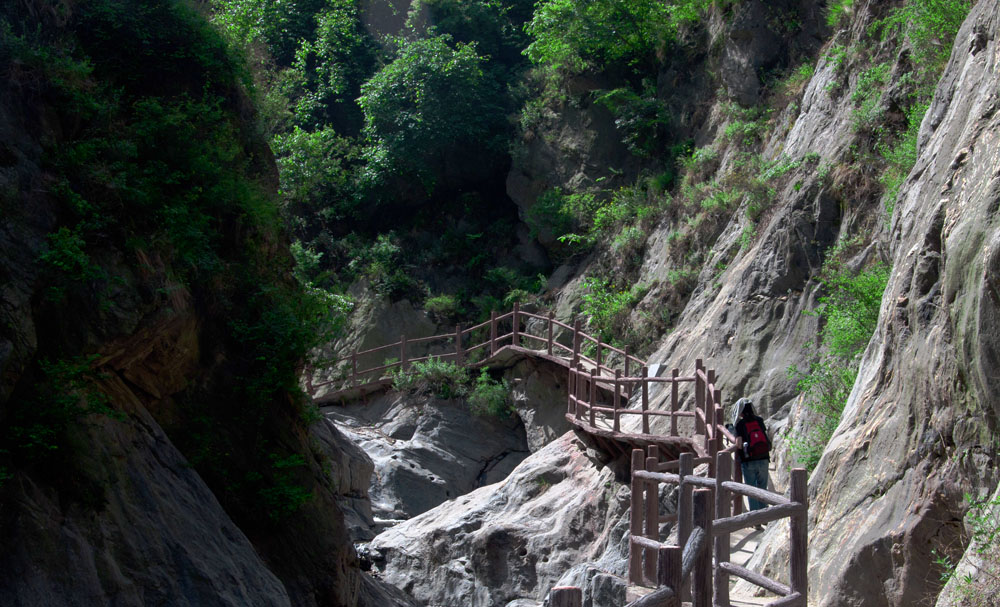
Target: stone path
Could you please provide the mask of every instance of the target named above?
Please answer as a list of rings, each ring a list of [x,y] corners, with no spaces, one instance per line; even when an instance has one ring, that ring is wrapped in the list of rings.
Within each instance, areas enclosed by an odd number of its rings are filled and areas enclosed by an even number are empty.
[[[732,534],[731,557],[732,562],[744,567],[756,551],[764,532],[752,529],[745,529]],[[738,579],[731,575],[730,590],[730,602],[733,607],[753,607],[765,605],[774,599],[774,597],[757,597],[734,593],[733,589]]]

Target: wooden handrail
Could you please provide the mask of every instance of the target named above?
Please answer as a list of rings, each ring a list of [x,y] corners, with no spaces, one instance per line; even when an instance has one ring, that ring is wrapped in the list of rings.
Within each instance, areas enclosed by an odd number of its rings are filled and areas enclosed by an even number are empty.
[[[728,574],[739,576],[784,596],[773,605],[804,605],[808,588],[806,558],[808,508],[805,470],[793,469],[789,497],[741,483],[739,466],[733,467],[733,454],[740,440],[723,425],[722,391],[717,387],[716,373],[697,359],[693,376],[683,376],[674,368],[669,377],[649,377],[647,362],[582,331],[579,318],[571,325],[556,320],[551,311],[544,315],[522,311],[517,303],[513,311],[500,315],[493,311],[489,321],[464,329],[458,324],[453,333],[411,339],[352,353],[327,364],[339,365],[348,361],[351,386],[363,378],[371,384],[372,374],[436,358],[467,364],[470,355],[489,347],[490,357],[506,346],[521,349],[522,337],[543,344],[545,354],[568,353],[567,418],[585,429],[597,427],[599,414],[604,422],[609,415],[614,433],[620,434],[621,415],[642,415],[642,436],[623,434],[649,441],[651,417],[671,417],[670,437],[678,436],[677,420],[690,417],[695,423],[695,433],[708,456],[697,458],[685,451],[676,462],[660,463],[656,443],[650,445],[648,457],[639,449],[632,451],[632,502],[629,539],[629,580],[657,579],[664,588],[641,600],[643,607],[652,606],[654,594],[673,605],[690,595],[694,607],[712,605],[713,581],[712,551],[715,555],[715,605],[728,606]],[[789,587],[729,563],[729,535],[735,530],[788,517],[791,521]],[[680,484],[677,524],[679,543],[685,550],[659,542],[658,483]],[[670,384],[670,410],[650,410],[649,384]],[[399,361],[359,370],[358,358],[399,348]],[[437,342],[454,345],[452,351],[410,358],[406,347]],[[679,385],[694,383],[694,401],[689,410],[680,411]],[[740,513],[742,495],[771,505],[753,512]],[[572,346],[556,341],[554,327],[572,331]],[[544,321],[543,335],[527,331],[527,320]],[[583,343],[597,344],[593,359],[580,353]],[[709,477],[693,475],[695,465],[708,463]],[[612,393],[612,403],[598,400],[599,390]],[[316,384],[307,379],[309,389],[338,382],[334,379]],[[499,325],[510,320],[510,331],[500,334]],[[610,366],[615,357],[620,357],[621,369]],[[488,341],[472,344],[484,334],[488,329]],[[639,376],[630,375],[632,369],[641,371]]]
[[[691,593],[692,605],[729,607],[729,575],[735,575],[784,597],[770,604],[804,607],[808,589],[807,570],[807,504],[806,472],[802,469],[793,469],[788,497],[730,480],[734,471],[734,457],[724,450],[717,453],[714,469],[717,477],[693,476],[693,458],[687,452],[681,455],[678,474],[661,471],[672,466],[661,464],[653,457],[643,458],[643,450],[633,452],[632,480],[633,490],[632,518],[647,517],[650,497],[660,482],[680,485],[677,516],[678,526],[678,543],[688,547],[691,537],[704,531],[707,538],[714,538],[714,567],[710,551],[695,567]],[[789,559],[790,586],[730,563],[730,534],[737,530],[778,520],[789,517],[791,523]],[[650,571],[649,550],[660,538],[647,536],[642,539],[631,537],[629,577],[632,583],[641,583],[636,562],[646,553],[641,574]],[[773,505],[751,512],[730,514],[734,495],[748,495]],[[688,601],[683,576],[679,576],[680,583],[670,587],[676,596]],[[631,520],[632,537],[643,525],[643,521]],[[706,516],[708,495],[712,497],[710,520],[701,522]],[[645,499],[636,493],[637,485],[644,485]],[[694,501],[690,498],[693,486],[705,487],[694,492]],[[659,584],[664,586],[664,578],[660,575]],[[666,553],[660,548],[657,558]]]
[[[335,379],[308,384],[312,390],[347,380],[348,385],[358,385],[359,380],[368,383],[370,374],[401,366],[405,367],[412,362],[425,361],[432,357],[462,360],[469,354],[478,352],[489,345],[491,356],[505,343],[517,346],[522,336],[545,346],[545,352],[551,355],[572,354],[575,359],[597,370],[598,381],[604,382],[611,379],[617,370],[608,364],[608,356],[613,354],[618,356],[625,370],[646,365],[644,361],[630,354],[626,350],[603,343],[600,339],[581,331],[578,319],[573,326],[555,319],[551,311],[544,315],[518,309],[502,314],[492,313],[490,320],[463,329],[459,324],[454,333],[407,339],[403,337],[397,342],[354,352],[347,356],[330,359],[313,366],[334,366],[350,365],[349,378]],[[440,341],[442,348],[455,343],[455,351],[410,358],[406,349],[418,345],[423,346]],[[391,352],[398,350],[398,363],[359,368],[359,360],[383,352]],[[578,336],[576,348],[554,339],[554,327],[573,332]],[[520,325],[527,319],[534,319],[545,323],[545,336],[523,330]],[[578,347],[581,342],[589,342],[598,344],[597,360],[580,354]],[[625,373],[621,385],[628,387],[630,382],[671,382],[671,378],[630,377]],[[488,329],[490,333],[489,340],[472,344],[476,335]],[[509,328],[497,332],[498,325],[509,323]],[[694,381],[693,377],[678,377],[676,381]],[[461,344],[464,337],[471,345]],[[512,326],[516,315],[518,327]]]

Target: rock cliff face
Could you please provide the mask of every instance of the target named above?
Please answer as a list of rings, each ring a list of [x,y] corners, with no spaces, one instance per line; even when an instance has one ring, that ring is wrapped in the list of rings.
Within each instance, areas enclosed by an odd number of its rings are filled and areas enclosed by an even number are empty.
[[[957,559],[965,545],[963,491],[986,497],[996,488],[998,410],[994,374],[996,352],[995,235],[997,132],[997,2],[977,2],[957,37],[951,57],[920,132],[917,163],[904,184],[890,227],[881,217],[881,202],[863,182],[844,183],[845,174],[826,178],[815,166],[797,169],[774,193],[750,243],[741,238],[748,221],[742,209],[721,224],[691,294],[668,335],[656,347],[650,361],[684,369],[699,357],[719,371],[726,403],[747,395],[760,404],[778,440],[776,489],[785,489],[785,471],[791,461],[783,431],[809,420],[786,369],[809,359],[805,346],[818,343],[819,319],[804,313],[815,309],[821,292],[816,278],[831,245],[863,233],[844,263],[855,268],[880,259],[893,265],[879,320],[839,428],[811,479],[810,605],[909,605],[933,601],[942,584],[935,554]],[[789,105],[772,121],[777,127],[762,145],[767,159],[817,157],[828,166],[849,165],[859,136],[853,126],[857,102],[851,95],[862,69],[842,68],[824,51],[798,102]],[[679,226],[668,219],[649,235],[638,281],[653,287],[637,306],[636,322],[657,312],[675,266],[668,252]],[[879,3],[857,3],[848,23],[834,36],[837,47],[850,48],[866,39],[872,23],[892,7]],[[732,58],[757,56],[759,39],[735,35],[722,38],[723,76],[730,96],[752,95],[754,84],[726,78]],[[780,576],[784,570],[781,532],[769,533],[756,564]],[[572,309],[581,289],[572,280],[560,295],[560,310]],[[718,177],[734,170],[739,151],[730,147],[719,161]],[[709,141],[725,121],[714,109],[701,130]],[[882,45],[891,63],[904,61],[910,49]],[[577,272],[584,275],[601,262],[593,258]],[[877,179],[862,172],[849,179]]]
[[[990,379],[995,358],[994,221],[998,124],[996,120],[997,2],[978,2],[960,32],[952,56],[920,132],[918,161],[903,187],[890,230],[869,222],[873,236],[852,263],[878,256],[891,260],[893,268],[876,332],[868,348],[844,416],[810,482],[810,605],[910,605],[933,601],[941,585],[935,554],[956,557],[964,544],[962,491],[989,495],[996,483],[996,395]],[[818,255],[841,235],[853,233],[874,207],[862,205],[850,214],[842,213],[836,190],[805,173],[794,188],[784,188],[753,245],[727,262],[713,289],[706,271],[672,333],[652,357],[673,366],[701,355],[719,370],[727,403],[746,394],[762,404],[777,434],[803,414],[784,370],[803,359],[802,346],[816,339],[816,319],[801,313],[815,307],[816,284],[811,281],[823,259]],[[840,158],[850,145],[851,101],[830,93],[835,68],[822,58],[786,128],[766,144],[771,153],[795,157],[812,152],[824,158]],[[784,569],[781,532],[770,533],[756,563],[779,575]],[[860,5],[847,35],[858,36],[873,19],[874,5]],[[724,229],[713,250],[733,250],[739,219]],[[646,276],[656,276],[656,262],[644,266]],[[777,487],[783,489],[783,470],[779,465]]]
[[[459,605],[502,606],[517,600],[540,601],[563,574],[577,564],[596,559],[605,551],[615,523],[627,507],[627,492],[619,492],[614,470],[603,461],[603,455],[569,432],[524,460],[507,479],[450,501],[426,513],[402,523],[379,535],[370,545],[380,556],[379,569],[385,580],[407,592],[423,605]]]
[[[932,598],[939,584],[932,551],[953,556],[963,543],[962,493],[989,495],[997,482],[998,397],[996,383],[998,330],[996,205],[1000,197],[996,168],[1000,150],[998,76],[1000,22],[997,2],[978,2],[964,24],[920,132],[920,155],[908,179],[889,235],[894,269],[883,301],[878,329],[870,344],[840,426],[810,483],[814,501],[812,526],[814,562],[812,573],[817,605],[908,605]]]
[[[60,447],[72,453],[65,466],[44,466],[0,448],[0,538],[0,604],[379,605],[536,605],[559,580],[587,584],[589,601],[618,601],[628,494],[620,484],[625,470],[561,425],[561,374],[525,361],[508,362],[523,430],[514,422],[499,430],[486,462],[466,453],[441,455],[423,438],[485,429],[473,419],[449,426],[437,413],[421,418],[396,402],[382,403],[392,419],[371,424],[390,438],[368,441],[377,458],[366,456],[330,423],[305,424],[286,391],[275,397],[263,418],[270,446],[301,457],[293,483],[312,494],[290,523],[256,517],[231,486],[255,482],[246,472],[211,467],[225,453],[205,449],[203,413],[230,411],[236,427],[246,403],[236,401],[241,346],[224,304],[240,294],[223,288],[225,280],[186,284],[171,249],[104,241],[84,251],[116,280],[73,283],[68,305],[53,303],[46,254],[60,241],[65,254],[82,252],[53,237],[80,210],[59,197],[62,175],[46,158],[54,143],[80,141],[87,118],[60,110],[60,90],[0,47],[6,81],[0,94],[0,415],[4,438],[23,446],[36,438],[18,416],[32,403],[87,396],[77,383],[62,391],[42,381],[60,369],[54,361],[76,359],[105,407],[75,416]],[[872,42],[866,32],[894,3],[857,2],[841,31],[826,33],[816,2],[737,2],[725,19],[714,12],[686,64],[675,58],[659,74],[656,90],[677,105],[677,131],[700,146],[719,142],[720,157],[708,171],[721,180],[739,170],[744,151],[723,138],[727,102],[760,103],[765,73],[803,55],[820,57],[800,96],[779,111],[761,148],[765,160],[819,158],[794,167],[769,195],[770,206],[750,222],[745,205],[714,220],[692,288],[679,297],[671,279],[681,253],[673,249],[683,222],[671,210],[648,235],[636,280],[650,287],[632,315],[637,324],[670,307],[672,330],[654,342],[650,362],[686,369],[699,357],[718,370],[726,403],[747,395],[759,403],[778,439],[776,488],[781,491],[791,461],[783,431],[810,421],[786,369],[806,361],[820,329],[817,277],[831,246],[864,236],[845,256],[850,267],[882,259],[893,266],[879,318],[842,420],[810,480],[810,605],[899,607],[933,602],[942,586],[936,554],[959,560],[968,542],[963,495],[996,496],[1000,404],[995,370],[1000,367],[1000,233],[996,220],[1000,189],[1000,0],[978,0],[962,28],[920,132],[917,160],[888,224],[874,186],[876,177],[854,166],[856,89],[864,62],[845,67],[830,51]],[[586,189],[604,178],[623,181],[649,168],[626,152],[607,112],[586,103],[545,118],[528,134],[508,181],[509,195],[525,210],[548,188]],[[368,482],[374,473],[441,489],[425,502],[389,491],[374,494],[385,517],[417,516],[379,535],[371,545],[379,573],[412,597],[362,576],[347,527],[363,538],[373,525]],[[274,191],[275,175],[265,144],[253,133],[246,97],[234,85],[224,91],[224,119],[238,135],[237,153],[253,187]],[[357,322],[389,327],[385,335],[352,335],[338,347],[364,347],[437,332],[425,315],[402,304],[362,310]],[[236,263],[251,240],[265,265],[288,268],[280,242],[219,209],[222,261]],[[583,277],[603,263],[600,253],[560,269],[556,308],[564,319],[578,309]],[[782,529],[770,529],[753,564],[781,577],[784,567]],[[45,28],[79,27],[73,2],[65,15],[24,2]],[[420,469],[387,465],[393,440],[406,444]],[[909,51],[884,41],[874,51],[901,63]],[[794,37],[773,17],[792,10],[801,18]],[[389,3],[369,3],[369,19],[387,19]],[[942,607],[961,602],[953,583],[937,602]],[[598,83],[580,80],[572,85],[583,99]],[[182,70],[190,91],[202,90],[197,76]],[[55,260],[81,272],[80,255]],[[973,571],[977,556],[970,552],[958,571]],[[278,272],[274,285],[288,285],[288,272]],[[87,72],[81,90],[97,80]],[[824,176],[821,166],[844,169]]]
[[[266,216],[277,185],[275,167],[223,43],[187,2],[87,3],[16,2],[0,7],[4,33],[0,56],[0,270],[0,539],[0,604],[9,605],[175,604],[180,605],[354,605],[379,595],[378,584],[363,582],[337,501],[368,489],[337,466],[348,460],[337,447],[351,446],[331,426],[307,424],[288,384],[252,404],[245,356],[263,344],[257,338],[277,318],[251,320],[255,289],[240,291],[240,280],[257,278],[268,293],[294,292],[287,247],[237,201],[253,200]],[[261,455],[273,465],[243,469],[221,443],[234,450]],[[279,515],[298,491],[307,495],[293,519]],[[222,157],[198,138],[229,146]],[[271,361],[280,366],[282,345],[272,342]],[[196,138],[176,135],[186,128],[201,128]],[[186,237],[170,230],[169,225],[189,227]],[[258,500],[242,501],[248,486]],[[132,60],[147,69],[127,69]],[[274,474],[284,464],[293,471]]]

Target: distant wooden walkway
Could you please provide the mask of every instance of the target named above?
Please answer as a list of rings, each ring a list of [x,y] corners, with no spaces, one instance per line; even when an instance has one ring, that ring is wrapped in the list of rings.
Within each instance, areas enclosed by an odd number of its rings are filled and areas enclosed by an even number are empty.
[[[780,596],[769,605],[806,607],[806,474],[804,469],[792,470],[790,496],[783,496],[744,484],[734,454],[740,447],[738,439],[725,427],[722,394],[716,383],[716,372],[695,361],[694,374],[682,376],[676,367],[668,376],[649,377],[649,363],[582,331],[579,320],[570,325],[557,321],[551,311],[544,315],[522,311],[516,303],[511,312],[500,315],[493,311],[490,321],[466,328],[457,325],[454,333],[409,340],[403,335],[399,341],[317,364],[332,371],[335,378],[315,384],[307,371],[307,390],[318,404],[348,403],[389,387],[391,371],[432,359],[449,360],[466,367],[490,366],[515,353],[565,367],[568,375],[566,420],[587,434],[607,452],[631,457],[631,494],[629,583],[657,587],[629,607],[671,607],[687,600],[695,607],[730,607],[729,576],[743,578]],[[782,584],[730,561],[732,533],[783,518],[791,518],[789,584]],[[660,515],[659,483],[679,485],[677,514]],[[580,589],[556,587],[550,595],[552,606],[579,607]],[[666,521],[678,525],[678,546],[661,542],[660,525]],[[650,409],[650,391],[669,389],[669,409]],[[762,510],[742,514],[743,495],[770,505]],[[560,330],[570,343],[562,343],[555,335]],[[318,395],[317,389],[333,386],[333,390]],[[416,346],[421,349],[421,357],[410,356]],[[623,425],[623,417],[639,420]]]
[[[563,367],[568,373],[567,421],[590,436],[603,448],[613,455],[627,455],[635,448],[655,447],[664,458],[675,461],[682,452],[696,453],[696,463],[712,463],[719,449],[734,448],[735,438],[724,428],[721,392],[715,385],[715,370],[706,370],[699,359],[691,375],[682,376],[677,368],[667,377],[650,377],[647,362],[631,354],[627,348],[620,349],[582,331],[579,320],[570,325],[556,320],[553,313],[537,314],[523,311],[516,303],[512,311],[501,315],[493,312],[489,321],[467,328],[457,325],[454,333],[414,339],[401,336],[400,341],[315,364],[333,371],[333,379],[315,383],[311,381],[312,372],[307,372],[307,391],[320,406],[351,402],[386,389],[391,383],[390,372],[395,369],[405,370],[415,363],[438,359],[470,367],[490,366],[512,354],[522,355]],[[650,390],[670,389],[669,410],[650,410]],[[664,430],[653,432],[651,422],[657,418],[668,418]],[[623,418],[640,418],[632,427],[623,427]],[[557,332],[562,332],[569,344],[556,339]],[[333,390],[319,394],[319,389],[333,386]],[[684,387],[693,388],[693,395],[684,391]],[[412,356],[418,347],[421,355]]]

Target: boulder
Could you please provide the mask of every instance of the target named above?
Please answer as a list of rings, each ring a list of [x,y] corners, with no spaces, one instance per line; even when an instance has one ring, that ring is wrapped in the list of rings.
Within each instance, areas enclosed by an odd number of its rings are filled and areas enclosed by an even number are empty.
[[[516,416],[505,418],[474,415],[462,400],[438,400],[428,396],[417,396],[393,392],[366,404],[326,408],[328,417],[365,452],[373,465],[370,493],[375,518],[382,525],[416,516],[442,503],[480,487],[503,479],[528,453],[524,427]],[[370,528],[354,539],[372,539]]]
[[[627,505],[627,492],[619,492],[614,468],[582,438],[571,431],[526,458],[505,480],[454,499],[382,533],[370,544],[385,556],[378,570],[382,578],[404,590],[422,605],[467,605],[472,607],[505,606],[516,600],[541,601],[560,578],[576,564],[591,561],[603,554],[612,538],[611,530]]]

